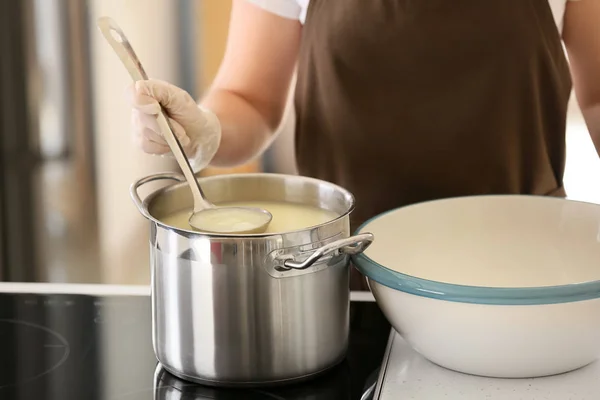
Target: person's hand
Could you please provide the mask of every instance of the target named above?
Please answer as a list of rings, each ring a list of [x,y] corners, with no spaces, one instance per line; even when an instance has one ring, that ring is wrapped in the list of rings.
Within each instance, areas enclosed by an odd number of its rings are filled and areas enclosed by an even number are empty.
[[[197,171],[208,165],[217,151],[220,143],[221,131],[219,120],[212,112],[200,108],[192,97],[184,90],[166,82],[155,80],[146,81],[139,81],[129,86],[126,93],[132,107],[132,123],[134,138],[138,145],[145,152],[151,154],[169,154],[170,150],[161,133],[156,118],[162,105],[169,117],[170,123],[192,165]]]

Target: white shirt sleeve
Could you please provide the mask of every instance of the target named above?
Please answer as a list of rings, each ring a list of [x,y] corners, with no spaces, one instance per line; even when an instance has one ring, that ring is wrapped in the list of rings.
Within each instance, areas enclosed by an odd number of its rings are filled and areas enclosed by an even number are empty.
[[[299,20],[302,12],[302,7],[299,5],[297,0],[246,0],[272,13],[285,18],[294,19]]]

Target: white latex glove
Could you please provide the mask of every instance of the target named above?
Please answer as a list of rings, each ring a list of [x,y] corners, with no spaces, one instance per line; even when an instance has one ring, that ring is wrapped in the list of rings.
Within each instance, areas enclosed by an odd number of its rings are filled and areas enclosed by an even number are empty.
[[[198,171],[206,167],[211,161],[218,149],[221,137],[221,127],[218,119],[215,114],[198,106],[193,98],[184,90],[169,83],[157,80],[148,80],[146,81],[138,81],[127,88],[126,94],[132,106],[132,123],[134,139],[144,152],[151,154],[170,154],[170,150],[161,133],[158,125],[156,116],[160,111],[159,102],[166,111],[175,135],[179,140],[193,168]]]

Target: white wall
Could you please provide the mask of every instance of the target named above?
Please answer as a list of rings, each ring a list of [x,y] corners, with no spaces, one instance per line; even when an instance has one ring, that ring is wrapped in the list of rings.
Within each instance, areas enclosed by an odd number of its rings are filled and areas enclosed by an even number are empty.
[[[285,114],[280,127],[278,129],[277,138],[273,143],[269,151],[273,167],[277,173],[293,174],[297,174],[295,151],[295,126],[296,118],[294,106],[294,91],[296,78],[294,77],[288,99]]]
[[[600,161],[590,137],[589,132],[581,114],[580,110],[573,97],[568,117],[567,132],[567,160],[564,178],[566,190],[569,198],[576,200],[600,203]]]
[[[149,283],[148,225],[135,208],[129,196],[129,185],[137,178],[157,172],[173,169],[173,161],[144,154],[132,144],[130,125],[130,110],[123,94],[125,86],[131,81],[125,69],[94,25],[97,18],[104,15],[112,17],[123,29],[150,77],[176,82],[178,78],[177,60],[176,7],[171,0],[91,0],[91,14],[94,22],[92,30],[93,94],[96,132],[95,147],[98,191],[100,242],[103,283]]]

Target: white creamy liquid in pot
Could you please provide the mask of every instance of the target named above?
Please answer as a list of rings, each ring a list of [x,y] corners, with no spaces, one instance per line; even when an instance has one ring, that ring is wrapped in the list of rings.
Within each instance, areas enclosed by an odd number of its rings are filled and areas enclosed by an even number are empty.
[[[255,201],[247,201],[245,202],[234,202],[220,203],[215,205],[222,207],[252,207],[265,209],[271,213],[273,217],[265,233],[280,233],[284,232],[304,229],[328,222],[340,216],[335,212],[308,205],[285,202]],[[191,228],[188,221],[192,211],[188,209],[176,212],[158,219],[167,225],[177,228],[189,230],[193,228]],[[233,223],[243,225],[247,223],[251,223],[254,221],[214,221],[218,224],[235,222]],[[241,215],[233,216],[232,214],[233,219]]]

